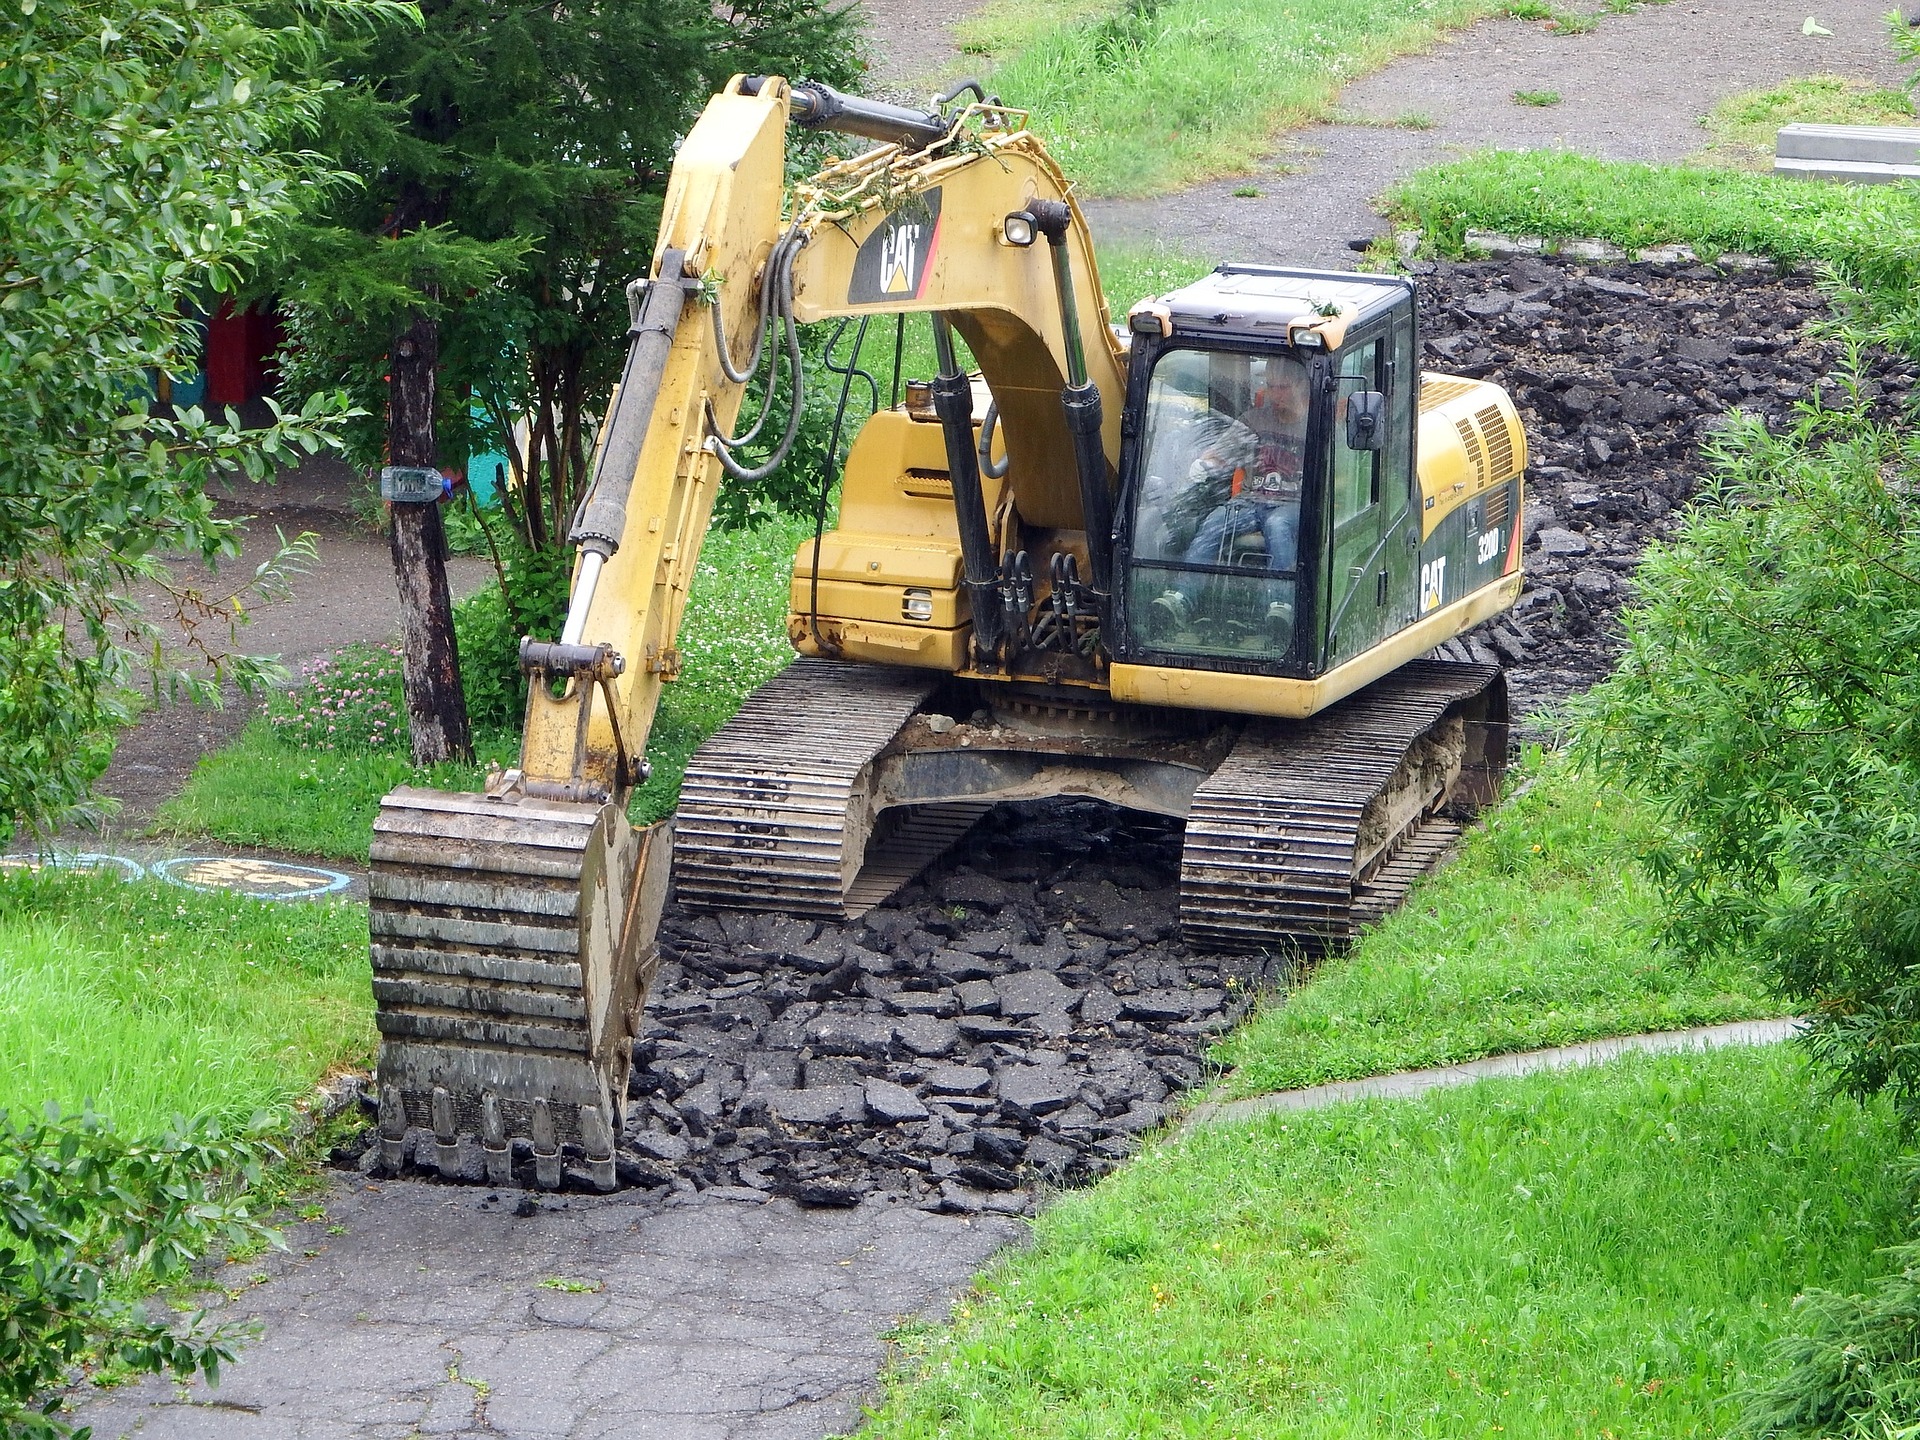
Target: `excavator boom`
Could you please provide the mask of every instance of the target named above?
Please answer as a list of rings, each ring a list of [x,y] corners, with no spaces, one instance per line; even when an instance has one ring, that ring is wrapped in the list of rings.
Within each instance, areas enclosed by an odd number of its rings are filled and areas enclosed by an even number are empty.
[[[1028,513],[1077,524],[1073,437],[1058,407],[1070,378],[1117,398],[1125,376],[1082,232],[1066,270],[1074,332],[1055,324],[1055,276],[1032,255],[979,232],[1036,203],[1073,218],[1065,180],[1015,116],[987,104],[931,115],[771,77],[739,77],[710,102],[682,145],[668,187],[652,274],[630,288],[629,356],[599,440],[592,485],[571,535],[578,556],[566,626],[555,641],[522,641],[528,692],[520,761],[477,796],[403,787],[385,798],[375,826],[370,887],[382,1164],[396,1172],[409,1161],[452,1177],[560,1185],[564,1155],[581,1159],[589,1183],[611,1189],[634,1030],[650,977],[671,852],[671,822],[635,829],[626,818],[662,686],[678,674],[676,639],[721,472],[753,477],[754,431],[782,455],[799,417],[764,414],[747,435],[735,435],[748,381],[768,346],[799,366],[795,324],[849,313],[944,312],[968,342],[999,396],[1005,432],[1033,486],[1019,501]],[[783,214],[788,124],[855,134],[880,145],[813,177]],[[1116,407],[1094,442],[1104,490],[1119,439]],[[987,547],[983,501],[975,497],[975,546]],[[984,554],[973,557],[982,587],[995,580]],[[961,420],[971,453],[970,393]]]

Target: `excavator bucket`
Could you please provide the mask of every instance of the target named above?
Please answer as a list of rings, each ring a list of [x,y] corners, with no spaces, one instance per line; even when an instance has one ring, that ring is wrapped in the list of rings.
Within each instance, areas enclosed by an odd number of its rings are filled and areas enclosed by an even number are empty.
[[[653,943],[665,898],[671,823],[636,830],[615,806],[401,787],[384,798],[374,831],[370,887],[373,982],[382,1041],[377,1075],[382,1166],[392,1173],[404,1168],[408,1132],[421,1132],[413,1162],[451,1178],[513,1183],[513,1141],[530,1141],[536,1185],[558,1187],[565,1147],[578,1147],[594,1185],[605,1190],[615,1185],[613,1146],[623,1124],[632,1035],[658,958]]]

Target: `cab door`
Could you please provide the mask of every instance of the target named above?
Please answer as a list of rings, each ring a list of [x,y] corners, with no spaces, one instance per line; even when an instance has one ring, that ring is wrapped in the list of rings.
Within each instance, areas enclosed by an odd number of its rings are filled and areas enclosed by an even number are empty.
[[[1349,341],[1330,359],[1328,472],[1329,562],[1327,569],[1327,639],[1322,663],[1329,669],[1371,647],[1392,628],[1394,590],[1392,567],[1383,542],[1404,516],[1407,497],[1403,489],[1385,485],[1387,452],[1376,449],[1356,449],[1349,446],[1348,407],[1354,393],[1385,390],[1387,379],[1386,334],[1378,332]]]

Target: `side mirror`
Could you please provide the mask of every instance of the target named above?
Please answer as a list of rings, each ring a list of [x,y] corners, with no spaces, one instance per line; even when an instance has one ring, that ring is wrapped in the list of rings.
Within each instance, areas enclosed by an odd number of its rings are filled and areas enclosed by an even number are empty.
[[[1349,396],[1347,403],[1347,428],[1346,443],[1349,450],[1375,452],[1385,449],[1388,407],[1386,394],[1376,391],[1362,391]]]

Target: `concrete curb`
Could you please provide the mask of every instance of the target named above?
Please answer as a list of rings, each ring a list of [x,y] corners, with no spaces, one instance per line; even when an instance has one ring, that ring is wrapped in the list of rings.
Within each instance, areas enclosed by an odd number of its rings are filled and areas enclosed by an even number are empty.
[[[1591,262],[1686,264],[1703,263],[1693,247],[1681,241],[1635,248],[1619,246],[1596,237],[1574,238],[1512,235],[1502,232],[1469,228],[1464,232],[1463,247],[1468,259],[1511,259],[1526,256],[1543,256]],[[1745,270],[1772,270],[1784,273],[1800,267],[1783,264],[1765,256],[1723,250],[1710,263],[1724,271]],[[1428,241],[1424,230],[1405,229],[1394,232],[1395,251],[1404,264],[1416,259]]]
[[[1230,1102],[1202,1104],[1190,1112],[1182,1129],[1255,1119],[1271,1113],[1312,1110],[1361,1099],[1411,1099],[1434,1089],[1469,1084],[1488,1078],[1511,1077],[1600,1064],[1630,1053],[1659,1054],[1710,1050],[1728,1046],[1771,1044],[1791,1038],[1804,1024],[1797,1016],[1608,1038],[1572,1045],[1488,1057],[1451,1066],[1403,1072],[1268,1094]]]

